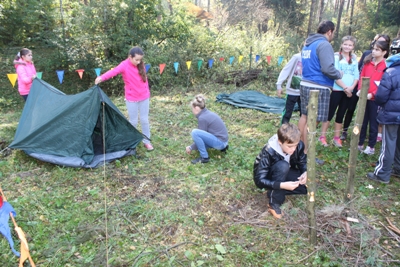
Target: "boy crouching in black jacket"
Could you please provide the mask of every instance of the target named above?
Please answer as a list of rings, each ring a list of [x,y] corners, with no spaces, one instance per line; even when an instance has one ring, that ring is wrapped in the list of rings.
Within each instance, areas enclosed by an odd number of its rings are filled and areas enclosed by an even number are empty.
[[[301,132],[296,125],[288,123],[281,126],[275,135],[271,137],[266,145],[262,149],[260,153],[256,158],[253,169],[254,183],[261,189],[266,188],[269,201],[268,210],[275,218],[280,219],[283,214],[280,208],[284,201],[286,195],[295,194],[306,194],[307,190],[305,184],[307,180],[307,157],[304,151],[304,144],[300,139]]]

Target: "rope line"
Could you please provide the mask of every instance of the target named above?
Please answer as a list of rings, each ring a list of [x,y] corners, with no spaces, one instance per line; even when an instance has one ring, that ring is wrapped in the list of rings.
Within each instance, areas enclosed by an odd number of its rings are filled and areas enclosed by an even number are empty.
[[[105,139],[105,104],[106,103],[102,102],[102,125],[103,145],[103,184],[105,193],[104,194],[104,200],[105,220],[105,239],[106,259],[106,266],[108,267],[109,258],[108,251],[108,226],[107,205],[107,192],[106,171],[106,160]]]

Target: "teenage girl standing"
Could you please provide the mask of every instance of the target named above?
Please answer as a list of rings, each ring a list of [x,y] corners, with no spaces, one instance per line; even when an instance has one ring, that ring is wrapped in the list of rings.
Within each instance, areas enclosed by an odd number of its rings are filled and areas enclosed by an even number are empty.
[[[130,51],[127,59],[121,62],[118,66],[96,78],[95,84],[105,81],[121,73],[125,86],[124,85],[125,93],[125,99],[130,122],[136,129],[138,122],[138,117],[140,114],[140,121],[143,134],[150,139],[150,126],[148,117],[149,113],[150,92],[143,59],[144,54],[141,48],[137,47],[133,47]],[[144,139],[144,145],[147,150],[150,151],[154,149],[152,145],[148,139]]]
[[[374,154],[375,150],[374,147],[377,141],[378,127],[377,116],[378,110],[378,106],[375,102],[375,95],[380,81],[383,75],[384,71],[386,67],[385,58],[387,58],[389,49],[389,43],[384,41],[377,41],[374,45],[372,53],[365,58],[364,65],[360,77],[369,77],[370,79],[369,89],[368,91],[366,108],[363,123],[360,134],[360,137],[358,145],[358,149],[364,153],[369,155]],[[365,150],[363,144],[366,138],[366,134],[368,125],[369,123],[369,132],[368,145]],[[361,90],[362,86],[362,82],[360,82],[358,90]]]
[[[342,147],[342,142],[340,139],[340,134],[342,127],[343,119],[347,109],[354,89],[357,85],[359,78],[358,62],[356,56],[353,52],[356,40],[353,36],[346,36],[342,38],[341,48],[339,52],[335,53],[335,68],[344,73],[341,79],[335,81],[330,98],[328,121],[329,123],[335,114],[336,112],[334,131],[333,144],[338,147]]]
[[[18,90],[23,99],[26,101],[28,97],[32,83],[32,82],[36,77],[36,70],[32,60],[32,51],[26,48],[22,48],[20,52],[17,55],[14,60],[16,70],[18,78]]]

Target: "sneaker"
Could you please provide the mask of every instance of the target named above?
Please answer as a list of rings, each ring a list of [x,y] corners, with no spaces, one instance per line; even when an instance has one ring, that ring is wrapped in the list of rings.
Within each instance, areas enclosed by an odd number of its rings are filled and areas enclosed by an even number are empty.
[[[203,163],[208,163],[209,161],[209,156],[208,158],[204,158],[201,157],[197,158],[191,161],[192,164]]]
[[[347,132],[345,131],[343,131],[340,137],[340,140],[346,140],[347,138]]]
[[[342,142],[339,138],[338,136],[337,138],[333,138],[333,143],[336,147],[341,148],[342,148]]]
[[[325,136],[321,136],[320,135],[319,140],[324,147],[328,147],[328,142],[327,144],[326,137]]]
[[[374,148],[370,148],[368,145],[365,150],[364,149],[363,153],[369,155],[373,155],[375,151],[375,149]]]
[[[154,149],[151,143],[145,143],[144,146],[147,150],[147,151],[151,151],[154,150]]]
[[[382,137],[378,136],[376,140],[376,142],[381,142],[382,141]]]
[[[398,177],[400,178],[400,171],[396,170],[397,169],[392,169],[391,176]]]
[[[363,145],[358,145],[358,149],[361,153],[362,151],[363,153],[364,149]]]
[[[279,205],[278,204],[274,204],[270,203],[268,205],[268,212],[270,212],[273,216],[274,217],[277,219],[281,219],[283,215],[283,212],[281,210]]]
[[[390,181],[384,181],[378,178],[374,173],[370,172],[369,173],[368,172],[366,176],[368,176],[366,177],[372,180],[386,184],[390,183],[388,182]]]

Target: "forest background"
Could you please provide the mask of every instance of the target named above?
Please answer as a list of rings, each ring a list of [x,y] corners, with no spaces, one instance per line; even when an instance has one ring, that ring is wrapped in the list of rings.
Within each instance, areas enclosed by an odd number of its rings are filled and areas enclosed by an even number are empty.
[[[265,193],[255,188],[251,178],[252,164],[261,147],[279,125],[279,115],[235,108],[212,101],[218,93],[249,89],[275,96],[275,82],[280,70],[294,53],[299,52],[308,33],[315,31],[320,20],[334,20],[337,30],[332,46],[338,51],[341,37],[350,34],[357,38],[356,53],[359,57],[378,32],[395,37],[400,27],[400,6],[397,1],[377,0],[318,0],[308,1],[282,0],[161,1],[155,0],[88,0],[78,1],[58,0],[3,0],[0,4],[0,137],[0,148],[4,149],[12,140],[24,104],[6,76],[16,71],[11,61],[22,47],[32,49],[36,70],[43,72],[43,79],[67,94],[78,93],[94,85],[95,68],[110,69],[126,58],[130,48],[136,44],[145,50],[145,63],[152,64],[148,74],[152,92],[151,121],[155,151],[145,154],[142,147],[138,148],[139,158],[128,157],[107,165],[108,185],[104,187],[102,169],[86,170],[64,168],[32,159],[20,151],[6,151],[0,161],[0,182],[18,214],[17,220],[27,233],[32,255],[38,266],[131,266],[321,266],[393,266],[400,263],[399,238],[387,229],[385,220],[398,221],[399,181],[395,179],[388,185],[371,184],[363,178],[377,158],[359,155],[354,207],[347,216],[358,218],[359,223],[343,223],[344,205],[341,201],[347,174],[348,142],[343,149],[317,147],[317,156],[325,160],[325,164],[318,167],[319,192],[317,204],[318,247],[309,247],[307,216],[303,198],[289,198],[284,207],[287,216],[279,223],[266,214]],[[190,142],[189,130],[197,125],[186,104],[199,92],[206,93],[210,100],[207,105],[228,122],[232,146],[225,157],[213,150],[210,165],[194,166],[182,151],[182,141]],[[123,83],[120,77],[100,85],[124,113]],[[16,258],[8,249],[6,240],[0,238],[0,266],[15,266]],[[104,196],[108,197],[110,224],[108,246],[104,226]],[[255,72],[257,79],[243,87],[235,86],[238,80]],[[60,84],[55,70],[65,70],[64,82]],[[213,68],[207,67],[207,60],[216,59]],[[163,63],[168,65],[161,75],[158,66]],[[285,58],[279,67],[276,60],[280,55]],[[180,62],[178,73],[173,68],[174,62]],[[203,59],[203,67],[199,70],[195,64]],[[76,69],[85,69],[81,80]],[[232,65],[227,62],[231,56],[236,57]],[[188,70],[186,61],[192,61],[192,68]],[[272,56],[271,64],[267,63],[266,56]],[[260,55],[260,61],[255,63],[255,55]],[[237,62],[241,54],[244,61]]]

